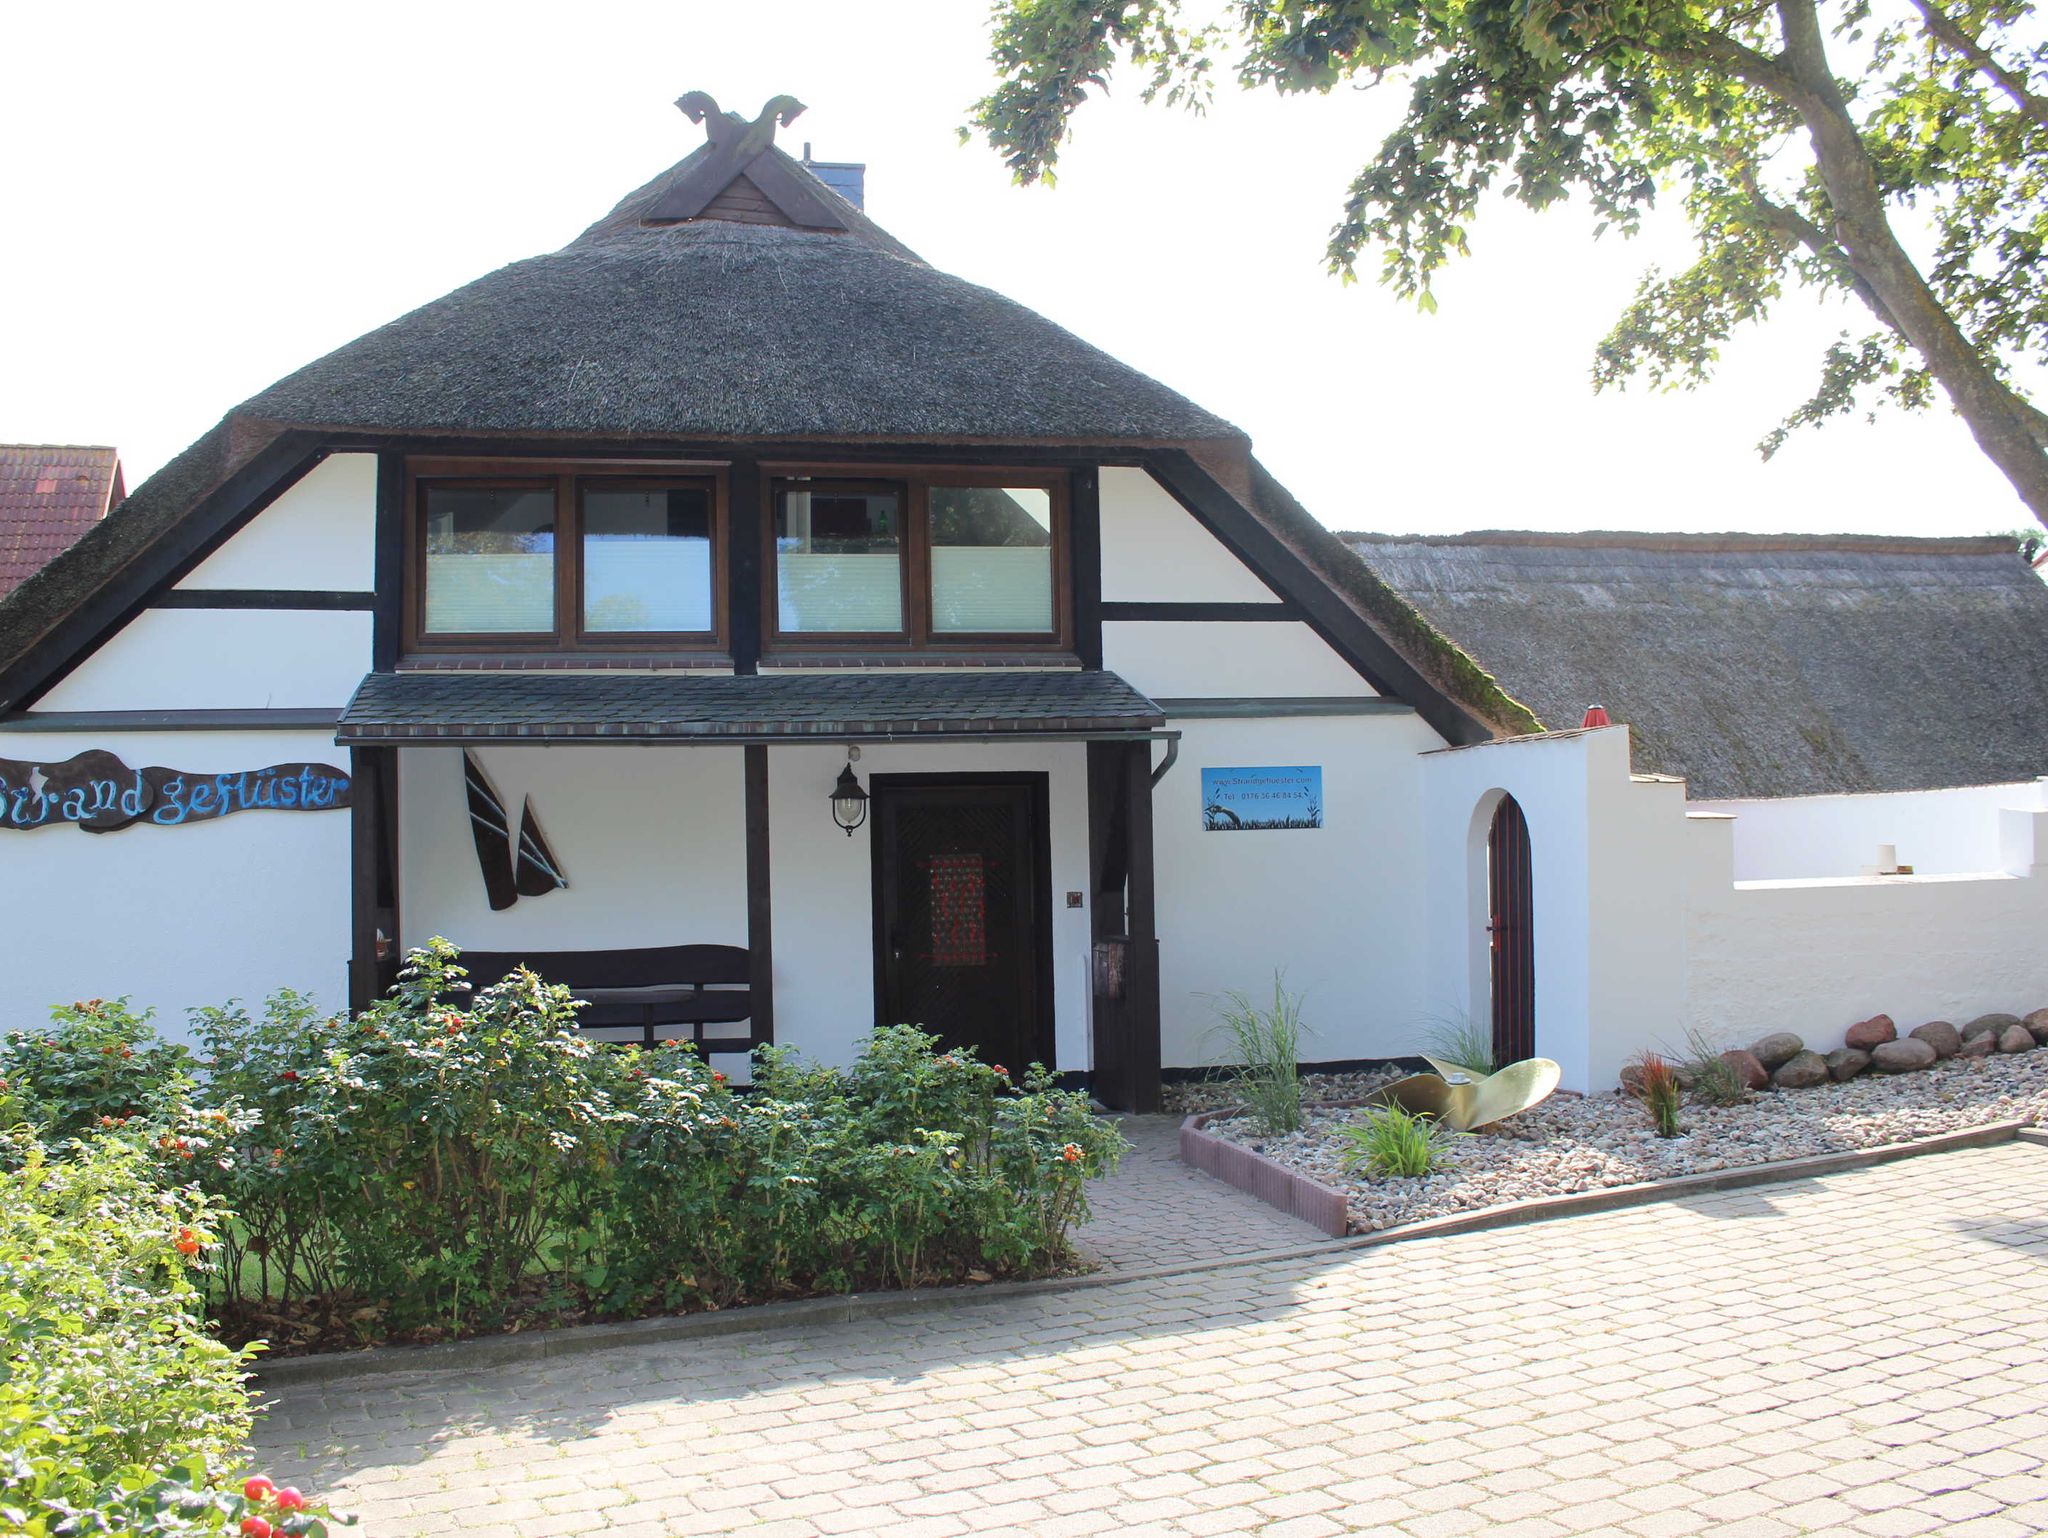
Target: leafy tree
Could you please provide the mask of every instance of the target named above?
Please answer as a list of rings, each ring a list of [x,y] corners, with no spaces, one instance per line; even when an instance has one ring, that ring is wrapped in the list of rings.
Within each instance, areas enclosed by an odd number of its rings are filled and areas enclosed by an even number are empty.
[[[1327,251],[1331,268],[1348,279],[1365,247],[1380,249],[1383,282],[1430,310],[1432,274],[1467,247],[1467,228],[1489,190],[1540,208],[1579,194],[1608,226],[1633,234],[1661,187],[1679,192],[1697,240],[1697,260],[1682,273],[1650,272],[1597,354],[1596,387],[1637,376],[1683,386],[1704,380],[1736,326],[1765,318],[1788,284],[1854,295],[1872,319],[1828,348],[1814,394],[1762,443],[1768,457],[1790,429],[1887,398],[1910,408],[1930,404],[1937,385],[2034,515],[2048,524],[2048,418],[2016,387],[2014,373],[2048,353],[2048,83],[2048,44],[2029,0],[1455,0],[1233,0],[1222,21],[1188,22],[1178,0],[996,0],[992,53],[1000,83],[974,107],[973,121],[1025,182],[1051,177],[1073,113],[1122,61],[1143,73],[1145,98],[1202,107],[1223,63],[1243,87],[1314,93],[1398,75],[1410,82],[1407,115],[1353,182]]]

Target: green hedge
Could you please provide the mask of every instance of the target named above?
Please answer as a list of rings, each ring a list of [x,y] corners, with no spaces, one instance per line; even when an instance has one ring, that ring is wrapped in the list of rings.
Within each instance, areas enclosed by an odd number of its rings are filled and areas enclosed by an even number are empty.
[[[618,1317],[866,1288],[1046,1273],[1070,1262],[1069,1230],[1086,1215],[1086,1183],[1114,1168],[1125,1144],[1082,1094],[1056,1090],[1038,1069],[1019,1077],[906,1026],[877,1030],[850,1071],[824,1070],[772,1049],[757,1055],[753,1086],[741,1092],[687,1048],[615,1049],[578,1032],[572,996],[526,972],[473,992],[452,946],[438,940],[410,955],[393,992],[356,1018],[329,1017],[301,996],[281,992],[257,1012],[235,1007],[197,1012],[201,1061],[163,1044],[124,1005],[95,1003],[57,1011],[50,1031],[11,1038],[0,1064],[17,1109],[50,1134],[126,1135],[135,1128],[165,1179],[193,1181],[220,1210],[210,1281],[213,1307],[231,1338],[272,1332],[281,1314],[304,1333],[283,1345],[430,1339],[564,1318]]]

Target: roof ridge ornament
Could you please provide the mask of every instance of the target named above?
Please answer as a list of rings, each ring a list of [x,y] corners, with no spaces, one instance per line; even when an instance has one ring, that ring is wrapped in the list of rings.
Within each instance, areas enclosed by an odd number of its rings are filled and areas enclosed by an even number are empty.
[[[770,99],[751,122],[734,112],[724,111],[707,91],[688,91],[675,104],[691,120],[705,125],[706,149],[688,163],[642,219],[644,224],[660,226],[720,215],[705,212],[742,177],[791,225],[808,229],[843,230],[850,228],[842,213],[825,197],[823,184],[774,149],[776,126],[787,126],[807,109],[794,95],[779,95]]]

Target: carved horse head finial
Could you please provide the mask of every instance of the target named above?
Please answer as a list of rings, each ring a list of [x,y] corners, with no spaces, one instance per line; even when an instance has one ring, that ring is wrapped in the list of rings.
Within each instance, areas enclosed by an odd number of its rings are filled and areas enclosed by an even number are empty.
[[[710,93],[692,90],[677,99],[676,105],[691,121],[705,124],[708,142],[716,146],[734,142],[744,143],[757,152],[773,142],[776,125],[789,126],[805,109],[805,105],[792,95],[779,95],[771,99],[751,123],[735,113],[722,110]]]

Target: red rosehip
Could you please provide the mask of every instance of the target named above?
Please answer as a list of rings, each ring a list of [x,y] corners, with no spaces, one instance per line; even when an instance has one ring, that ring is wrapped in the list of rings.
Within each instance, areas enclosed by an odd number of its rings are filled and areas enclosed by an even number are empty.
[[[178,1231],[178,1236],[175,1245],[177,1252],[188,1257],[195,1255],[199,1252],[201,1245],[194,1231],[188,1227],[181,1227]],[[258,1482],[252,1479],[251,1485]]]
[[[266,1476],[259,1475],[249,1478],[245,1483],[243,1491],[245,1498],[249,1501],[259,1503],[269,1499],[275,1491],[274,1483]]]
[[[300,1075],[294,1070],[287,1069],[282,1072],[280,1076],[283,1081],[290,1082],[298,1082]]]
[[[305,1509],[308,1503],[306,1497],[295,1487],[288,1486],[277,1490],[275,1499],[279,1509],[287,1512]]]
[[[242,1519],[239,1530],[245,1538],[272,1538],[277,1531],[270,1522],[261,1516],[251,1515]]]

